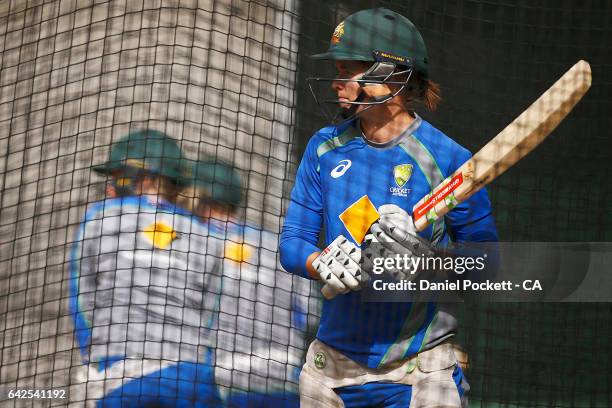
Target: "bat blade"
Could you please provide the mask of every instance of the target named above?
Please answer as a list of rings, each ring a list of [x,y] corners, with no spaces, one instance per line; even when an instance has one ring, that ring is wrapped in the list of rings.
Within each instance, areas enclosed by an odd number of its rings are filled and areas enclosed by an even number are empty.
[[[516,163],[543,141],[569,113],[589,89],[591,84],[591,70],[587,61],[581,60],[572,67],[531,105],[453,174],[417,203],[413,208],[413,220],[417,230],[422,231],[430,224],[467,199]]]

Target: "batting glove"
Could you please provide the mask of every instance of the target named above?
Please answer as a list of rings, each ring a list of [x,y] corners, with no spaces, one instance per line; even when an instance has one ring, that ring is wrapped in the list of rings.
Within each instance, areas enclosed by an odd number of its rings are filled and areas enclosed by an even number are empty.
[[[343,294],[353,290],[360,290],[369,279],[368,274],[363,271],[359,264],[361,256],[361,252],[359,248],[342,235],[340,235],[326,248],[322,252],[313,262],[313,267],[319,274],[325,285],[323,293],[328,298],[332,298],[338,294]]]
[[[393,248],[388,248],[382,245],[382,244],[371,231],[365,236],[362,248],[362,269],[369,271],[372,273],[382,273],[380,272],[376,272],[376,268],[374,266],[377,257],[378,259],[394,258],[398,252]],[[392,277],[397,280],[410,279],[411,269],[401,269],[393,267],[389,268],[385,265],[384,273],[387,275]],[[386,239],[383,235],[382,240]]]
[[[434,253],[430,243],[418,235],[411,217],[408,213],[397,205],[387,204],[379,207],[378,211],[380,215],[379,220],[372,225],[370,229],[370,233],[366,238],[366,244],[368,241],[381,243],[377,247],[379,252],[378,256],[392,257],[396,255],[412,257],[432,256]],[[408,279],[416,274],[417,271],[409,268],[400,270],[394,269],[388,271],[392,276],[398,279]]]

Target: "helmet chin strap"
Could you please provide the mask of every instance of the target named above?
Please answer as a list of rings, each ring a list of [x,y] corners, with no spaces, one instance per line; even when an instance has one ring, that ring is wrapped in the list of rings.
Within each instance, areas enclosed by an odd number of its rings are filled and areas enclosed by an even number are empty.
[[[359,104],[351,103],[350,108],[345,109],[340,107],[339,111],[334,118],[334,122],[339,116],[343,121],[351,119],[358,115],[357,110],[360,106]],[[360,92],[356,99],[352,102],[363,102],[364,97],[364,93],[361,89]]]
[[[393,93],[389,93],[389,94],[381,96],[374,96],[371,98],[374,102],[381,103],[385,102],[393,98],[394,96],[394,94]]]

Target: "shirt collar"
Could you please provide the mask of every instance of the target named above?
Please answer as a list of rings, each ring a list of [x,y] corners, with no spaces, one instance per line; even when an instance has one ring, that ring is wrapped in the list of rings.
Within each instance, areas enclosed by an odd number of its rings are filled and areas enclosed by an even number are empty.
[[[421,118],[415,111],[414,113],[415,119],[402,133],[390,140],[386,142],[382,143],[378,143],[368,140],[365,136],[361,130],[359,122],[355,124],[360,133],[361,137],[365,143],[373,147],[380,149],[385,149],[397,146],[399,144],[406,138],[410,136],[414,132],[418,129],[422,122]]]

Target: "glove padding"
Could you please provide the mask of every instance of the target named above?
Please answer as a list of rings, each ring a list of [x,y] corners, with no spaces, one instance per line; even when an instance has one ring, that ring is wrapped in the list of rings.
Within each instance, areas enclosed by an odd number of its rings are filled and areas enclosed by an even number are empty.
[[[390,258],[399,255],[403,258],[406,254],[409,258],[427,256],[432,256],[434,253],[429,242],[419,236],[415,228],[411,216],[404,210],[397,205],[390,204],[380,206],[378,210],[380,217],[370,228],[370,232],[365,238],[364,242],[366,247],[363,252],[364,256],[364,264],[368,258],[381,257]],[[410,267],[399,269],[395,268],[385,271],[396,279],[412,279],[418,271]],[[371,250],[373,243],[379,243],[379,245],[374,245],[375,250]],[[405,266],[411,266],[414,264],[410,263]],[[368,269],[365,264],[363,269]]]
[[[313,262],[313,266],[320,276],[322,281],[326,284],[326,297],[332,297],[338,294],[343,294],[353,290],[360,290],[366,284],[369,279],[368,274],[363,271],[360,265],[361,251],[358,247],[340,234]]]
[[[380,218],[371,228],[372,233],[377,237],[380,242],[393,242],[399,244],[416,256],[430,256],[434,253],[430,243],[418,235],[411,216],[404,210],[398,206],[393,204],[387,204],[379,207]],[[385,235],[392,240],[383,239]]]

